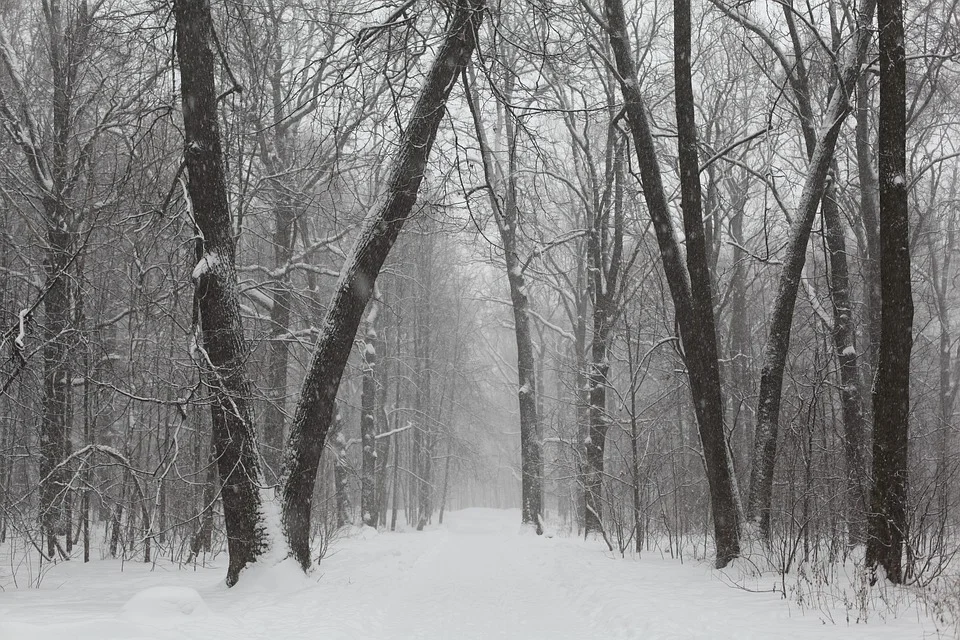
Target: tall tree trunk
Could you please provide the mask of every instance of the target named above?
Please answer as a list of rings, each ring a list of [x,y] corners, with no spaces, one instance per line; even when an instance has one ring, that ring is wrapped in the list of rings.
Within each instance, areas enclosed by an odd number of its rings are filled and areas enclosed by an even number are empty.
[[[420,295],[418,299],[416,319],[416,331],[418,347],[416,351],[417,367],[416,392],[415,396],[416,426],[414,436],[414,446],[416,481],[416,530],[422,532],[432,514],[432,447],[436,425],[432,413],[432,375],[433,361],[432,357],[433,321],[432,299],[434,295],[433,286],[433,264],[435,237],[432,224],[423,224],[418,263],[418,276]]]
[[[725,439],[723,410],[716,345],[716,333],[712,323],[702,324],[707,312],[712,318],[713,308],[709,282],[697,281],[696,290],[706,295],[695,304],[687,271],[683,264],[681,249],[674,233],[653,138],[646,113],[646,107],[637,79],[636,64],[629,38],[622,0],[604,0],[611,45],[620,77],[626,113],[634,143],[644,196],[652,221],[681,336],[703,451],[713,516],[718,567],[723,567],[739,554],[739,517],[734,479]],[[697,227],[696,217],[685,212],[684,229]],[[690,276],[699,278],[707,271],[705,260]],[[689,21],[689,6],[679,5],[682,21]],[[695,250],[694,262],[705,253],[705,246]],[[703,244],[702,230],[691,239]],[[684,51],[690,45],[679,42]]]
[[[349,357],[353,340],[380,269],[412,209],[451,88],[472,54],[484,6],[482,0],[459,0],[450,19],[444,41],[432,65],[399,143],[398,151],[380,203],[368,219],[343,269],[307,374],[291,427],[285,454],[283,493],[283,523],[292,553],[305,569],[309,566],[310,506],[320,458],[333,413],[333,407],[343,370]]]
[[[853,50],[834,88],[810,161],[801,196],[790,230],[786,257],[781,272],[770,322],[768,340],[765,348],[757,407],[757,422],[748,509],[748,516],[759,528],[764,537],[770,533],[770,514],[784,371],[788,353],[796,300],[806,256],[806,248],[817,210],[822,200],[838,137],[844,120],[850,109],[849,100],[861,71],[870,40],[870,27],[877,0],[865,0],[857,10],[856,37]]]
[[[888,580],[899,584],[903,579],[902,555],[907,529],[908,432],[910,399],[909,372],[912,343],[913,304],[910,275],[910,255],[906,168],[906,66],[902,0],[878,0],[878,17],[880,78],[879,159],[881,329],[878,365],[873,390],[874,419],[873,472],[874,484],[872,493],[866,559],[868,567],[884,569]]]
[[[67,454],[67,396],[70,372],[65,333],[69,326],[70,310],[69,281],[65,272],[70,261],[71,235],[67,229],[66,212],[52,197],[44,199],[48,225],[47,240],[47,254],[44,266],[46,285],[44,301],[45,320],[43,330],[43,413],[39,442],[40,464],[40,504],[43,529],[47,537],[47,555],[52,558],[56,549],[56,539],[63,529],[63,505],[66,468],[59,465]]]
[[[235,584],[242,569],[275,543],[263,519],[262,476],[250,408],[251,394],[244,367],[248,352],[242,331],[235,264],[235,244],[226,192],[226,185],[217,115],[217,97],[214,77],[213,26],[208,0],[176,0],[174,4],[177,55],[179,61],[185,134],[184,151],[190,202],[197,227],[197,265],[192,275],[196,287],[195,296],[202,333],[202,344],[197,349],[205,383],[210,388],[214,447],[221,483],[229,560],[227,586]]]
[[[752,394],[751,372],[754,353],[749,319],[750,311],[748,300],[748,263],[749,257],[745,248],[744,222],[750,174],[744,169],[740,176],[731,180],[731,215],[729,221],[729,231],[734,243],[732,255],[733,263],[731,278],[729,333],[728,338],[730,364],[728,368],[735,405],[733,409],[734,420],[744,435],[737,453],[742,468],[746,468],[749,458],[749,450],[754,428],[754,414],[749,398]]]
[[[514,335],[517,347],[518,397],[521,446],[521,523],[535,528],[537,534],[542,534],[542,483],[542,451],[538,411],[535,351],[529,319],[530,301],[524,274],[518,239],[520,220],[516,175],[516,124],[510,115],[505,116],[507,167],[505,171],[496,164],[482,124],[477,104],[470,92],[470,82],[465,82],[468,100],[481,153],[485,176],[490,187],[488,194],[502,243],[514,321]],[[513,94],[513,76],[510,75],[503,89],[504,98],[509,101]]]

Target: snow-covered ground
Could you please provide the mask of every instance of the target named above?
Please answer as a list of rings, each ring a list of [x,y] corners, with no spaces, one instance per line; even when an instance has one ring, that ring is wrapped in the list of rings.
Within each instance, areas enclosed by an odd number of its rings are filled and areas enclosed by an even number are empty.
[[[773,591],[753,592],[732,585],[732,573],[713,571],[708,565],[665,559],[649,552],[641,559],[622,559],[606,552],[602,544],[566,538],[541,538],[519,531],[519,512],[474,509],[450,513],[443,526],[422,532],[380,533],[367,530],[337,542],[314,576],[305,577],[287,563],[268,569],[262,566],[242,576],[239,586],[229,590],[223,586],[223,568],[186,569],[112,561],[63,563],[51,569],[38,588],[0,592],[0,640],[91,639],[361,639],[612,639],[777,638],[897,639],[938,637],[935,625],[909,606],[892,616],[862,624],[846,624],[842,602],[831,612],[801,607]]]

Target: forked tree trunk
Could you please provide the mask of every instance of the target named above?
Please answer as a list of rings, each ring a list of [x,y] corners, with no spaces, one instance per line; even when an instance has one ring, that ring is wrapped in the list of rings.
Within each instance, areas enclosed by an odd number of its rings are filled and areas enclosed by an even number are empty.
[[[879,155],[881,326],[878,366],[873,391],[874,418],[873,475],[866,562],[873,570],[882,567],[891,583],[903,582],[902,553],[907,531],[908,432],[910,399],[909,370],[912,345],[913,303],[911,281],[906,169],[906,62],[904,46],[903,8],[901,0],[878,0],[878,17],[880,78]]]
[[[844,443],[847,483],[847,500],[849,523],[849,538],[852,543],[864,542],[867,504],[867,471],[864,459],[864,437],[865,427],[852,306],[850,296],[845,234],[837,196],[835,177],[839,174],[834,161],[833,179],[827,178],[820,207],[824,223],[828,257],[830,294],[833,311],[832,335],[840,372],[840,392],[844,429]],[[812,159],[816,151],[816,136],[810,92],[809,74],[803,59],[804,51],[791,7],[784,5],[783,12],[791,33],[795,66],[783,69],[790,77],[808,158]],[[863,83],[862,76],[857,81],[857,88]]]
[[[202,333],[202,345],[196,345],[204,382],[210,388],[214,448],[221,482],[229,561],[226,581],[229,586],[235,584],[241,570],[264,552],[273,541],[263,519],[260,462],[250,410],[251,390],[244,366],[248,351],[243,337],[235,263],[235,244],[227,197],[217,113],[217,98],[214,75],[213,26],[208,0],[175,0],[177,57],[179,61],[185,135],[184,155],[188,178],[188,193],[197,229],[197,265],[193,273],[196,301]]]
[[[446,100],[453,85],[472,54],[484,6],[483,0],[459,0],[452,11],[444,41],[432,65],[399,143],[397,155],[380,202],[368,218],[344,267],[331,302],[303,387],[288,437],[283,477],[283,524],[292,553],[305,569],[309,567],[310,507],[320,458],[333,413],[333,406],[343,371],[350,354],[354,338],[380,269],[415,203],[430,151],[445,112]]]

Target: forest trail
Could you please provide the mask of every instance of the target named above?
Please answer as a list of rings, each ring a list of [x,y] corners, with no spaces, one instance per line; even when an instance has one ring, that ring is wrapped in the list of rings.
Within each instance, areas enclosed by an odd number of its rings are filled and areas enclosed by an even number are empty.
[[[910,613],[867,624],[846,625],[843,608],[830,612],[837,624],[824,623],[828,614],[818,609],[803,611],[776,593],[752,593],[730,585],[730,574],[712,571],[706,564],[661,558],[659,553],[648,553],[638,560],[615,557],[599,544],[566,538],[541,538],[520,531],[518,511],[474,509],[450,513],[443,526],[420,532],[384,533],[356,530],[352,536],[337,542],[317,573],[305,579],[292,567],[254,570],[231,591],[222,586],[222,568],[184,570],[110,561],[60,564],[44,577],[40,590],[0,591],[0,640],[63,638],[171,640],[220,638],[397,640],[404,639],[581,639],[918,638],[936,637],[932,623],[921,623]],[[137,606],[126,603],[139,592]]]

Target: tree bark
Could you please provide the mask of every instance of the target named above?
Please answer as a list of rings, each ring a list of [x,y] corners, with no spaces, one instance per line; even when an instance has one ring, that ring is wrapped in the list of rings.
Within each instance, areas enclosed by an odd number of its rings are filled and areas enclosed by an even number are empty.
[[[857,167],[860,186],[860,211],[867,248],[864,272],[865,305],[867,312],[867,329],[868,343],[867,358],[871,380],[875,372],[879,355],[880,317],[879,220],[878,187],[873,165],[873,156],[870,139],[871,120],[869,87],[866,76],[861,76],[857,84],[856,141]]]
[[[273,541],[263,519],[260,461],[250,412],[251,390],[244,368],[248,352],[242,331],[235,264],[235,244],[227,198],[217,111],[217,97],[214,77],[213,26],[208,0],[176,0],[174,7],[185,133],[185,162],[188,175],[188,192],[199,238],[197,245],[197,265],[194,271],[195,297],[202,329],[202,345],[197,345],[204,380],[210,389],[214,446],[220,476],[229,560],[227,586],[235,584],[241,570],[264,552]]]
[[[374,283],[381,267],[412,209],[451,88],[472,54],[484,5],[482,0],[459,0],[449,21],[444,41],[432,66],[399,144],[398,152],[381,201],[367,221],[344,267],[325,320],[303,387],[291,427],[285,454],[283,493],[283,523],[292,553],[305,569],[309,566],[310,506],[320,458],[332,416],[335,397],[365,307],[372,294]]]
[[[538,410],[536,365],[529,313],[531,306],[519,251],[518,233],[521,220],[517,196],[516,165],[516,127],[511,115],[505,116],[507,167],[506,172],[494,162],[492,150],[485,134],[476,102],[470,92],[470,86],[465,74],[465,87],[483,162],[484,173],[489,186],[488,195],[503,247],[504,257],[514,322],[514,335],[517,347],[518,397],[521,446],[521,524],[533,527],[539,536],[542,532],[542,453]],[[509,76],[503,89],[504,98],[509,101],[513,94],[513,76]]]
[[[912,339],[913,304],[910,274],[910,253],[906,171],[906,62],[904,46],[903,8],[901,0],[878,0],[878,17],[880,78],[879,161],[881,327],[878,365],[873,390],[874,419],[873,472],[874,484],[871,496],[866,562],[874,570],[882,567],[888,580],[896,584],[903,581],[902,553],[907,530],[908,431],[910,398],[909,373]]]

